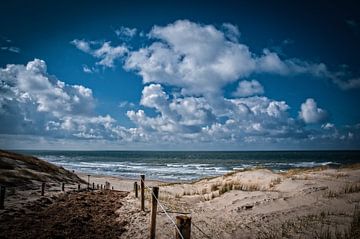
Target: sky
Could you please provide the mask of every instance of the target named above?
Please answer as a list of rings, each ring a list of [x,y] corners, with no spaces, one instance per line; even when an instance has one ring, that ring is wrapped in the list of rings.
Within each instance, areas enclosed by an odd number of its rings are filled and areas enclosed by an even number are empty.
[[[354,1],[127,1],[23,1],[14,0],[3,2],[0,8],[0,148],[10,149],[89,150],[305,150],[360,149],[360,43],[360,6]]]

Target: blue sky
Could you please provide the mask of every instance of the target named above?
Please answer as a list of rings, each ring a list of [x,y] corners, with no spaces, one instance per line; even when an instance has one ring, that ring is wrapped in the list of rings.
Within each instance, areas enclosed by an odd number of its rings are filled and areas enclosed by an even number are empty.
[[[188,150],[251,150],[332,149],[359,149],[360,129],[360,65],[358,58],[360,52],[359,7],[355,2],[327,1],[273,1],[221,1],[209,3],[205,1],[135,1],[126,4],[115,1],[64,1],[60,2],[42,1],[9,1],[0,8],[0,147],[16,149],[93,149]]]

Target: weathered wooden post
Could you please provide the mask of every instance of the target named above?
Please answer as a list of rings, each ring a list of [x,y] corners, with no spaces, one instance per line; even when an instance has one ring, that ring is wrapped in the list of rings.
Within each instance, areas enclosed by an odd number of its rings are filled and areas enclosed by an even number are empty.
[[[138,186],[137,182],[134,182],[134,187],[135,197],[138,198]]]
[[[87,189],[90,189],[90,175],[86,175],[88,176]]]
[[[78,191],[80,191],[81,187],[80,183],[79,185],[78,183]]]
[[[46,186],[45,182],[42,182],[41,191],[41,196],[44,196],[45,188],[45,184]]]
[[[101,183],[100,187],[101,191],[103,189],[103,185]]]
[[[178,230],[175,229],[175,238],[178,239],[182,239],[183,236],[184,239],[190,239],[191,233],[191,217],[190,217],[183,215],[179,215],[177,216],[176,217],[176,225],[181,233],[182,237],[180,236]]]
[[[114,190],[114,186],[112,186],[112,190]]]
[[[155,239],[156,229],[156,222],[157,206],[157,202],[159,191],[159,187],[153,187],[152,190],[152,199],[151,214],[150,231],[150,239]]]
[[[5,186],[1,186],[0,189],[0,209],[4,209],[4,205],[5,197],[6,188]]]
[[[62,183],[61,191],[62,190],[64,193],[65,189],[65,183]]]
[[[145,201],[144,203],[145,198],[144,191],[145,175],[141,175],[141,210],[144,211],[145,211]]]
[[[99,184],[97,184],[97,190],[99,190]]]
[[[93,182],[92,187],[93,191],[95,188],[95,183]]]

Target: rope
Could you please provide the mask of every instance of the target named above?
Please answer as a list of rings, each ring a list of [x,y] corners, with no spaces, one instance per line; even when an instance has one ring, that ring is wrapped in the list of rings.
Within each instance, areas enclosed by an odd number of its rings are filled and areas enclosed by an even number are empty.
[[[140,180],[144,183],[145,187],[147,187],[150,191],[151,193],[154,197],[163,211],[164,211],[165,214],[170,220],[174,225],[177,231],[181,238],[181,239],[185,239],[184,238],[175,222],[174,221],[169,215],[166,211],[165,209],[158,199],[153,192],[150,187],[148,187],[142,179]]]
[[[203,233],[203,229],[202,231],[193,221],[192,224],[196,229],[197,229],[208,238],[211,239],[211,237],[204,232]]]

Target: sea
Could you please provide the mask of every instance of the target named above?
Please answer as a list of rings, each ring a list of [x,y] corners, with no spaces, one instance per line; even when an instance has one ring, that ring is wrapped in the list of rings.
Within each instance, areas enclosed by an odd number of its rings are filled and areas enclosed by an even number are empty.
[[[145,174],[147,178],[156,180],[173,181],[187,181],[196,180],[201,178],[222,175],[232,171],[252,168],[257,167],[264,167],[277,172],[282,172],[294,168],[308,168],[326,165],[333,167],[340,167],[347,164],[360,163],[360,151],[220,151],[111,151],[21,151],[21,153],[32,155],[68,169],[84,173],[124,177],[129,178],[138,178],[140,174]]]

